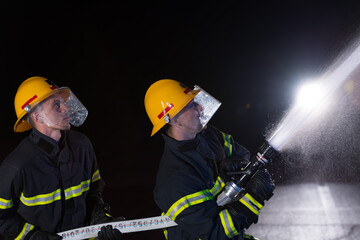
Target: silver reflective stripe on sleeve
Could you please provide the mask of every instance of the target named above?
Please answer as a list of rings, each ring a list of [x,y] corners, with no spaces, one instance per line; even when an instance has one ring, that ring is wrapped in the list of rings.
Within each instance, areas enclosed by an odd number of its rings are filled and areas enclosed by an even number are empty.
[[[13,202],[12,199],[8,200],[6,199],[0,198],[0,209],[4,209],[11,208],[13,206]]]
[[[21,240],[25,239],[25,238],[28,233],[34,229],[34,226],[28,223],[25,223],[23,228],[19,235],[14,239],[17,240]]]
[[[96,170],[92,176],[92,178],[91,182],[94,182],[100,180],[101,178],[99,171],[100,170]]]
[[[227,134],[223,132],[221,132],[224,140],[224,148],[225,152],[228,157],[231,156],[232,156],[232,152],[233,148],[231,142],[231,135]]]
[[[263,205],[262,205],[253,198],[250,194],[246,193],[239,201],[243,204],[250,210],[254,213],[254,214],[259,215],[261,208],[262,210]]]
[[[225,184],[223,180],[218,176],[217,180],[214,185],[213,188],[209,190],[210,192],[214,197],[224,188]]]
[[[61,189],[57,189],[57,190],[51,193],[46,194],[42,194],[31,197],[25,197],[23,193],[21,195],[20,199],[23,204],[27,206],[33,206],[44,205],[53,203],[53,202],[61,199]],[[90,179],[80,183],[79,185],[73,186],[69,188],[65,189],[64,194],[65,192],[65,199],[68,200],[68,199],[77,197],[81,195],[85,192],[89,190],[90,184]]]
[[[224,209],[219,213],[222,225],[224,229],[225,233],[226,234],[228,238],[232,238],[237,235],[239,234],[236,229],[234,225],[231,217],[228,211],[229,210]]]
[[[209,191],[210,190],[203,190],[186,196],[180,199],[172,205],[169,209],[166,214],[168,216],[174,221],[176,218],[182,211],[191,206],[194,205],[204,202],[208,200],[212,200],[214,198],[213,197]]]
[[[27,206],[31,206],[42,205],[48,204],[61,199],[61,194],[60,189],[57,189],[57,190],[51,193],[47,194],[43,194],[32,197],[25,197],[23,193],[21,195],[20,199],[23,204]]]
[[[79,185],[71,187],[65,190],[65,198],[66,200],[72,198],[79,196],[84,192],[89,190],[90,184],[90,180],[88,180],[80,183]]]

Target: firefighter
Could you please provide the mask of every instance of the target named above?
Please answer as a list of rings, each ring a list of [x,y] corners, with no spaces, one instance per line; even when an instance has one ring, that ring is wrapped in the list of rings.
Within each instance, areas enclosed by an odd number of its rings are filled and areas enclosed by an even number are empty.
[[[250,153],[243,147],[234,141],[232,137],[207,123],[220,105],[220,102],[198,86],[193,89],[188,88],[178,81],[167,79],[162,79],[152,84],[147,91],[144,100],[146,111],[153,125],[151,137],[162,128],[165,144],[157,175],[154,191],[154,199],[160,210],[179,225],[169,228],[164,231],[166,239],[172,240],[177,239],[185,239],[189,240],[208,239],[218,240],[225,239],[258,239],[245,233],[244,230],[252,224],[257,223],[260,210],[264,205],[264,201],[269,199],[273,194],[275,186],[268,172],[264,170],[257,172],[246,187],[246,193],[240,200],[228,204],[223,207],[217,205],[216,197],[224,189],[225,183],[233,177],[231,172],[240,170],[249,162]]]
[[[102,193],[105,184],[101,178],[93,148],[88,138],[84,135],[78,132],[70,130],[70,124],[80,126],[85,120],[88,113],[86,109],[68,87],[58,87],[46,78],[37,76],[26,79],[19,87],[16,94],[14,103],[17,119],[14,128],[14,132],[22,132],[32,129],[31,133],[7,156],[0,166],[0,236],[5,239],[28,239],[33,240],[62,239],[55,233],[89,225],[113,221],[114,219],[109,213],[109,205],[103,202]],[[98,234],[99,239],[121,239],[122,235],[120,231],[107,224]],[[122,217],[115,220],[123,219]]]

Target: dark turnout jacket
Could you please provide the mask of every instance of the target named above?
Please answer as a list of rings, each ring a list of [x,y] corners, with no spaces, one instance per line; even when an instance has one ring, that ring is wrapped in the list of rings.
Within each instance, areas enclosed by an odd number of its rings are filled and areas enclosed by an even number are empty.
[[[234,239],[243,239],[243,231],[241,223],[244,220],[241,215],[232,214],[226,208],[220,208],[216,202],[216,197],[225,185],[224,181],[220,178],[218,169],[219,163],[227,157],[236,155],[244,159],[248,160],[250,156],[249,152],[243,147],[236,143],[231,136],[220,131],[213,126],[209,126],[195,137],[195,140],[177,141],[163,134],[165,142],[164,150],[157,175],[156,184],[154,191],[154,197],[155,201],[163,213],[167,215],[178,224],[178,226],[169,228],[164,232],[168,240],[181,239],[195,240],[202,239],[211,239],[216,240],[233,238]]]
[[[54,233],[84,226],[88,210],[96,203],[102,203],[101,192],[104,186],[100,176],[93,148],[88,138],[83,134],[70,130],[62,132],[62,137],[59,143],[33,129],[30,135],[23,140],[18,146],[2,163],[0,167],[0,235],[7,239],[24,239],[31,231],[40,230]]]

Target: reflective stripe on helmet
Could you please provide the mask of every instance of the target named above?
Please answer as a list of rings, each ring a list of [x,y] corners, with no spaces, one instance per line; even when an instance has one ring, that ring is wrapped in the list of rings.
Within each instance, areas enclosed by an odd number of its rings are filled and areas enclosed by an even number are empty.
[[[228,157],[232,155],[232,151],[231,136],[232,135],[226,134],[223,132],[221,132],[224,140],[224,148],[225,152]]]
[[[221,221],[223,227],[226,235],[227,235],[228,238],[232,238],[237,235],[239,234],[236,229],[234,225],[231,217],[228,211],[229,210],[223,209],[219,214]]]
[[[262,205],[253,198],[250,194],[246,193],[239,201],[243,204],[250,210],[251,210],[254,214],[259,215],[260,210],[262,209],[263,205]]]
[[[27,223],[25,223],[23,228],[19,235],[14,239],[17,240],[21,240],[25,239],[26,235],[31,231],[34,229],[34,225]]]
[[[27,100],[21,107],[23,109],[30,104],[32,104],[30,103],[38,97],[39,96],[35,95],[34,96]]]
[[[170,111],[174,106],[171,102],[166,108],[162,111],[161,112],[157,117],[160,119]]]
[[[0,209],[4,209],[11,208],[13,206],[13,202],[12,199],[8,200],[6,199],[0,198]]]

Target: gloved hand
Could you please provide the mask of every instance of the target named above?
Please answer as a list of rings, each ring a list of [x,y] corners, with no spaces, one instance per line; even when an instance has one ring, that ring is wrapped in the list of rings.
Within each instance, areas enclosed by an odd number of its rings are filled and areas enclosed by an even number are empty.
[[[119,217],[115,218],[110,215],[110,205],[106,203],[102,203],[104,204],[96,204],[91,213],[90,222],[89,224],[92,225],[103,223],[118,221],[122,221],[126,219],[123,217]]]
[[[275,188],[275,185],[270,175],[266,169],[260,169],[251,179],[247,185],[245,186],[246,192],[247,192],[259,202],[263,205],[265,200],[269,200],[273,195],[273,192]]]
[[[105,223],[111,222],[122,221],[126,219],[123,217],[119,217],[115,218],[110,215],[110,205],[105,203],[101,204],[96,204],[91,213],[90,224],[91,225]],[[102,227],[98,234],[98,238],[101,240],[118,240],[122,238],[122,233],[117,229],[112,228],[112,225],[107,225]]]
[[[38,230],[36,230],[32,233],[30,233],[29,237],[24,238],[26,239],[31,240],[58,240],[62,239],[62,237],[56,234],[42,231]]]
[[[115,229],[111,226],[113,225],[109,225],[101,227],[101,229],[98,234],[98,239],[101,240],[118,240],[122,239],[122,233],[117,229]]]
[[[258,221],[258,216],[263,206],[262,204],[261,204],[248,193],[246,193],[240,200],[230,203],[225,206],[231,214],[235,215],[239,217],[242,228],[248,228],[251,224],[259,222]]]
[[[234,175],[235,172],[241,172],[243,168],[247,165],[248,161],[237,156],[231,156],[224,159],[224,160],[220,162],[219,166],[219,170],[220,176],[223,180],[228,181],[235,180],[237,176],[240,176],[240,174],[238,175]]]
[[[246,193],[240,200],[226,205],[226,207],[231,213],[240,217],[241,224],[244,228],[248,228],[252,223],[257,223],[259,214],[264,204],[264,200],[269,200],[273,193],[275,186],[268,172],[264,169],[260,169],[251,179],[245,187]]]

